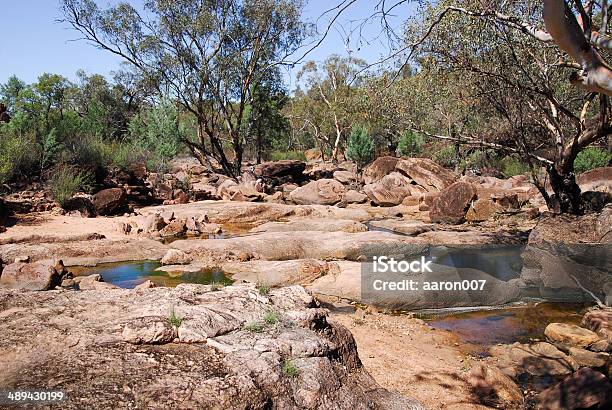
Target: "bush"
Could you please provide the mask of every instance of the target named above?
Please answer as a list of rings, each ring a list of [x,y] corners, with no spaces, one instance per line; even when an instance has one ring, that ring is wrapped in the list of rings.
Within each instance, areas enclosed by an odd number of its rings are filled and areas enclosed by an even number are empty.
[[[285,359],[282,364],[282,370],[285,375],[292,378],[297,376],[299,374],[299,370],[295,365],[292,360],[288,359]]]
[[[61,207],[65,206],[68,200],[72,198],[78,191],[88,191],[91,189],[92,179],[92,175],[84,171],[78,171],[67,167],[65,167],[55,172],[50,182],[51,187],[50,188],[53,198],[58,202]]]
[[[577,174],[582,173],[597,168],[607,166],[612,160],[612,154],[606,150],[595,147],[587,147],[578,154],[574,162],[574,169]]]
[[[361,169],[372,160],[374,152],[374,142],[367,129],[361,126],[355,126],[352,131],[349,138],[348,147],[346,154],[348,159],[352,160],[356,163],[358,168]]]
[[[412,156],[417,155],[421,153],[424,142],[424,137],[411,131],[405,131],[399,141],[397,151],[400,156]]]
[[[509,178],[518,175],[522,175],[528,173],[530,169],[528,165],[522,162],[518,159],[511,156],[507,156],[501,160],[500,165],[502,174],[505,178]]]
[[[0,130],[0,184],[5,184],[19,176],[30,176],[38,171],[39,149],[33,137],[26,135],[22,136],[11,133],[6,133]]]
[[[307,160],[304,152],[298,151],[281,151],[277,150],[272,152],[271,153],[270,157],[272,161],[289,160],[294,160],[305,161]]]
[[[447,168],[453,168],[457,163],[457,159],[455,151],[455,146],[449,145],[437,151],[433,156],[433,160],[440,165]]]

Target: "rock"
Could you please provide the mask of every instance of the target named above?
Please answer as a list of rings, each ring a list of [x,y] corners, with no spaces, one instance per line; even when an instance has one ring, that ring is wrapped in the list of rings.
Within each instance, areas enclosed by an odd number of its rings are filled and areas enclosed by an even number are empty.
[[[428,192],[437,192],[445,189],[456,181],[457,177],[450,171],[442,167],[432,160],[425,158],[409,158],[400,160],[395,164],[395,169],[414,181]]]
[[[577,362],[579,366],[584,367],[601,367],[605,366],[610,356],[609,354],[601,352],[593,352],[585,349],[574,347],[569,347],[569,355]]]
[[[295,180],[303,179],[303,173],[306,167],[304,162],[296,160],[280,160],[282,161],[267,162],[257,165],[254,170],[255,175],[259,177],[272,178],[290,177]]]
[[[48,259],[30,263],[18,262],[5,266],[0,277],[0,288],[16,289],[34,291],[43,291],[52,289],[61,284],[63,277],[67,272],[61,260],[57,261]]]
[[[184,204],[189,203],[189,198],[187,194],[181,189],[174,190],[173,197],[175,201],[175,203],[180,204]]]
[[[578,365],[575,360],[558,349],[550,343],[542,342],[537,342],[530,344],[524,344],[516,343],[509,345],[501,345],[489,347],[489,351],[492,356],[498,359],[498,367],[506,374],[514,378],[523,374],[527,374],[535,376],[560,376],[567,375],[578,369]]]
[[[195,217],[190,217],[186,219],[186,228],[189,233],[196,234],[200,233],[200,222],[196,221]]]
[[[163,238],[170,237],[178,237],[184,235],[186,231],[186,219],[175,219],[158,232]]]
[[[612,193],[612,167],[603,167],[599,168],[593,169],[576,176],[576,181],[582,192],[593,191]]]
[[[589,350],[595,352],[612,352],[612,345],[606,340],[598,340],[600,341],[593,343],[590,347],[589,345]]]
[[[547,410],[605,409],[612,405],[612,385],[604,375],[589,368],[583,368],[565,379],[560,383],[541,392],[536,398],[538,409]]]
[[[148,233],[157,232],[164,228],[167,224],[162,216],[158,213],[147,215],[141,227],[144,233]]]
[[[346,191],[343,185],[338,181],[331,179],[319,179],[321,180],[312,181],[307,184],[292,191],[289,195],[289,199],[296,204],[309,205],[315,204],[322,205],[333,205],[341,201]]]
[[[163,317],[143,317],[126,324],[123,329],[122,336],[123,341],[133,344],[163,344],[172,342],[177,336],[176,328],[171,324],[167,318]]]
[[[14,258],[14,263],[26,263],[30,262],[30,257],[26,255],[20,255]]]
[[[64,205],[63,209],[69,212],[78,211],[84,217],[95,217],[97,212],[95,207],[91,199],[87,197],[83,196],[78,196],[70,198]]]
[[[292,285],[306,285],[310,284],[317,279],[329,273],[330,269],[334,269],[333,263],[312,259],[297,259],[299,260],[277,261],[271,261],[255,260],[243,262],[227,262],[221,265],[223,272],[235,281],[245,281],[253,283],[264,283],[272,287],[276,287]]]
[[[585,213],[600,213],[607,204],[612,203],[612,193],[608,192],[590,191],[583,191],[581,194],[581,198]]]
[[[157,287],[157,285],[153,282],[151,280],[147,280],[142,283],[135,286],[134,289],[149,289]]]
[[[392,172],[376,182],[364,186],[364,192],[375,205],[388,207],[401,204],[405,197],[411,195],[411,180],[398,172]]]
[[[129,235],[132,229],[132,228],[131,224],[125,221],[120,221],[116,223],[116,228],[118,232],[123,234],[125,235]]]
[[[321,158],[321,150],[317,148],[312,148],[305,151],[304,150],[304,154],[305,156],[307,161],[311,161],[316,160]]]
[[[217,188],[207,183],[197,182],[198,183],[193,183],[191,187],[191,191],[195,200],[197,201],[218,199],[217,192]]]
[[[464,221],[467,212],[472,202],[477,196],[477,188],[472,184],[464,182],[456,182],[445,189],[440,193],[439,197],[434,200],[429,213],[432,222],[437,223],[443,223],[458,224]]]
[[[41,388],[63,390],[70,399],[61,406],[70,410],[83,408],[256,409],[325,409],[350,410],[383,409],[423,410],[423,405],[380,387],[361,365],[354,338],[346,328],[327,320],[327,313],[303,288],[296,286],[270,290],[267,296],[259,295],[254,285],[228,286],[216,291],[205,285],[182,284],[174,288],[156,288],[143,291],[122,289],[54,294],[31,292],[0,291],[0,304],[5,315],[0,323],[0,349],[11,356],[1,359],[0,377],[6,389],[15,389],[30,383]],[[272,310],[281,318],[277,324],[266,324],[263,319]],[[169,342],[176,328],[181,343]],[[283,370],[290,363],[296,370],[295,375]],[[260,331],[252,325],[261,323]],[[131,343],[164,343],[135,345]],[[65,328],[70,332],[58,334]]]
[[[111,215],[123,213],[127,205],[127,197],[125,191],[121,188],[111,188],[100,191],[94,195],[92,199],[93,205],[98,215]]]
[[[363,203],[367,201],[368,197],[366,194],[359,192],[355,190],[348,190],[345,195],[344,199],[348,204],[355,203]]]
[[[523,405],[524,398],[520,389],[515,382],[506,375],[497,367],[485,364],[476,364],[470,371],[467,378],[468,382],[481,402],[485,404],[501,406],[505,407],[510,406]]]
[[[161,260],[162,265],[185,265],[191,263],[192,259],[189,255],[182,251],[175,249],[169,249]]]
[[[597,334],[587,329],[575,325],[563,323],[551,323],[546,328],[544,332],[547,338],[555,342],[558,342],[569,346],[580,347],[587,347],[601,339]]]
[[[388,156],[378,157],[378,158],[364,169],[363,174],[363,179],[365,184],[371,184],[378,181],[395,170],[396,165],[400,159],[393,157]]]
[[[308,164],[306,171],[304,173],[308,178],[312,180],[327,179],[332,179],[335,172],[339,171],[341,170],[339,166],[335,164],[331,163],[321,162],[323,163],[312,163]]]
[[[591,310],[585,314],[582,320],[582,325],[586,328],[594,332],[601,337],[605,339],[612,344],[612,309],[607,309],[605,310]]]
[[[118,287],[109,283],[104,282],[100,274],[91,274],[93,275],[75,277],[74,281],[78,286],[81,291],[99,290],[110,289],[117,289]]]
[[[162,218],[164,223],[167,224],[168,224],[175,219],[175,216],[173,211],[164,211],[166,212],[162,212],[160,215]]]
[[[349,171],[339,170],[340,171],[335,171],[333,174],[333,178],[339,182],[346,185],[351,184],[352,184],[358,181],[359,179],[358,175],[354,173]]]
[[[244,201],[255,202],[262,201],[265,196],[263,186],[259,181],[243,182],[239,184],[229,178],[220,185],[217,191],[217,195],[224,200],[237,201]]]
[[[352,233],[359,232],[366,232],[368,229],[366,225],[357,221],[349,220],[318,218],[310,218],[308,219],[301,219],[284,222],[268,222],[251,229],[250,232],[281,232],[304,231],[329,232],[335,232],[339,231]]]

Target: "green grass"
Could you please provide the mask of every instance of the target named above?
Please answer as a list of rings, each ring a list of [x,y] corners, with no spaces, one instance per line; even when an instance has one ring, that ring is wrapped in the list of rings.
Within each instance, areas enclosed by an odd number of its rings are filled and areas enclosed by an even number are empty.
[[[260,294],[265,296],[269,294],[271,287],[268,283],[264,282],[261,282],[257,284],[257,288]]]
[[[177,328],[181,326],[183,319],[177,315],[176,314],[174,310],[173,308],[168,319],[169,323]]]
[[[279,321],[279,317],[277,313],[273,310],[269,310],[265,315],[264,318],[264,322],[269,325],[273,325],[275,324]]]
[[[296,377],[299,373],[299,369],[297,368],[291,359],[285,359],[282,364],[282,370],[285,375],[292,378]]]
[[[260,333],[264,330],[264,326],[262,323],[258,322],[251,322],[253,323],[246,324],[243,328],[244,330],[255,333]]]

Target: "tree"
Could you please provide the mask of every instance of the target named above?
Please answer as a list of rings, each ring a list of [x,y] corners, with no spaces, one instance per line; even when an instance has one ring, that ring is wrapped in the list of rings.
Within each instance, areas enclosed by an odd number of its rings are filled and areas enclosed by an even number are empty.
[[[344,58],[337,55],[332,55],[321,64],[311,61],[305,64],[297,77],[298,81],[304,80],[307,91],[303,95],[307,100],[306,104],[312,104],[318,108],[310,111],[310,115],[306,115],[304,119],[315,129],[315,135],[323,140],[324,144],[328,145],[332,150],[332,160],[337,160],[341,145],[347,131],[351,129],[354,122],[353,113],[354,91],[359,85],[357,74],[365,65],[365,61],[352,58]]]
[[[360,170],[372,160],[374,153],[374,143],[366,128],[361,126],[355,126],[351,132],[348,145],[347,153],[347,157],[356,163],[359,170]]]
[[[62,0],[62,10],[65,20],[89,41],[99,47],[124,58],[144,80],[154,83],[161,93],[166,90],[187,111],[195,116],[197,123],[197,139],[184,141],[200,162],[212,168],[212,159],[216,160],[227,174],[239,175],[245,142],[244,127],[248,106],[253,97],[253,87],[276,66],[283,63],[301,44],[306,28],[300,19],[302,5],[299,0],[177,0],[173,1],[153,0],[145,2],[144,11],[123,2],[102,12],[93,0]],[[231,147],[234,156],[233,161],[226,155],[224,142]]]

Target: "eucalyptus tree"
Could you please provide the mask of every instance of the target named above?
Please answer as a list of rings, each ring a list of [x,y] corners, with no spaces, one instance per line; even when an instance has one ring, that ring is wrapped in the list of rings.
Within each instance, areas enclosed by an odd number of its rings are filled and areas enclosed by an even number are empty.
[[[608,45],[603,42],[601,33],[607,32],[607,2],[592,2],[586,11],[578,0],[572,4],[574,9],[562,1],[563,12],[561,16],[552,12],[552,1],[525,0],[518,2],[498,0],[485,4],[477,0],[447,0],[431,4],[408,26],[406,37],[423,75],[429,78],[434,96],[438,90],[435,80],[441,72],[456,74],[456,94],[478,110],[468,122],[470,126],[449,132],[442,128],[427,135],[459,143],[491,148],[519,155],[532,166],[534,178],[549,206],[562,212],[582,213],[583,206],[573,167],[576,156],[583,148],[612,134],[611,113],[605,76],[608,69],[602,57]],[[414,127],[423,132],[422,118],[413,117]],[[547,180],[540,178],[537,171],[542,164],[547,170]],[[555,195],[549,195],[545,188],[548,182]],[[581,53],[571,47],[579,42]]]
[[[275,67],[286,62],[302,43],[307,27],[301,20],[302,2],[298,0],[146,0],[142,10],[124,2],[104,10],[100,9],[93,0],[62,0],[61,9],[65,20],[88,41],[101,49],[120,56],[146,81],[155,84],[160,92],[170,94],[183,109],[194,115],[197,125],[197,138],[183,140],[201,163],[212,168],[215,159],[226,174],[239,175],[243,155],[245,139],[244,131],[248,105],[253,97],[253,87]],[[231,149],[232,158],[226,152],[226,147]]]
[[[333,54],[321,63],[310,61],[306,63],[298,74],[298,81],[303,81],[306,90],[304,96],[308,104],[313,104],[320,108],[315,112],[319,118],[305,118],[316,130],[315,134],[327,145],[332,149],[332,160],[337,160],[343,144],[355,121],[354,115],[356,111],[353,106],[355,93],[360,85],[358,81],[354,81],[358,73],[366,65],[365,61],[349,57],[345,58]],[[321,127],[317,128],[317,122]]]

